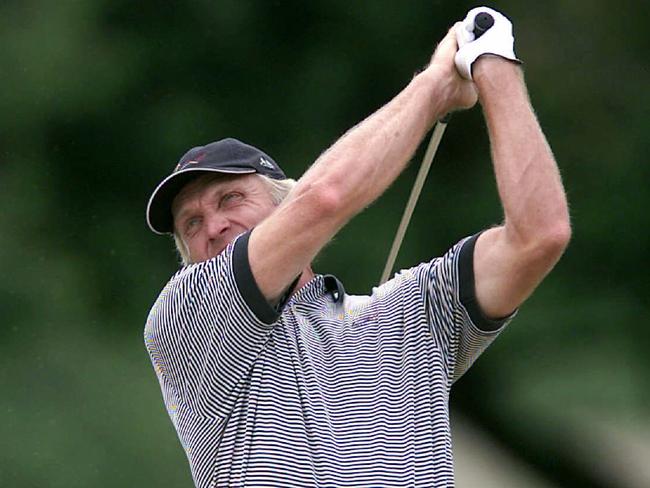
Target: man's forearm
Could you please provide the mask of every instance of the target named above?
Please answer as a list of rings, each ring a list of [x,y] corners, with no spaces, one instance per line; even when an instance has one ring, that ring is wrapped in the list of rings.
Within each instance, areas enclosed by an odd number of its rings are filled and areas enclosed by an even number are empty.
[[[278,208],[253,231],[249,243],[249,260],[254,277],[263,295],[270,301],[277,299],[294,279],[307,267],[322,248],[350,219],[382,194],[406,166],[423,137],[437,119],[449,111],[472,106],[476,101],[475,87],[469,82],[461,79],[456,71],[453,60],[457,48],[454,33],[450,31],[437,48],[429,67],[413,79],[409,85],[384,107],[350,130],[314,163]]]
[[[499,58],[487,57],[477,60],[474,69],[474,77],[479,93],[479,97],[487,122],[498,188],[505,214],[505,225],[508,237],[518,244],[528,245],[539,241],[565,237],[569,230],[569,217],[567,203],[558,168],[550,148],[544,136],[530,104],[522,73],[519,66]]]
[[[437,119],[446,113],[448,95],[442,78],[435,69],[428,69],[417,75],[404,90],[382,108],[351,129],[321,156],[299,181],[295,190],[297,194],[315,187],[325,188],[334,194],[339,203],[340,217],[345,221],[376,199],[396,178],[405,167],[426,133]]]

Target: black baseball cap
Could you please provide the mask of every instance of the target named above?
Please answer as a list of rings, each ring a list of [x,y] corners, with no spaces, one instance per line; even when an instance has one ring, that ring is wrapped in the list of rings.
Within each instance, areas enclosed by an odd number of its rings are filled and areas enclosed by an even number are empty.
[[[171,174],[161,181],[152,194],[147,205],[146,215],[147,223],[151,230],[158,234],[173,233],[172,202],[184,186],[194,179],[208,173],[239,174],[258,173],[277,180],[286,179],[285,174],[273,159],[261,150],[233,138],[227,138],[202,146],[194,147],[184,154]]]

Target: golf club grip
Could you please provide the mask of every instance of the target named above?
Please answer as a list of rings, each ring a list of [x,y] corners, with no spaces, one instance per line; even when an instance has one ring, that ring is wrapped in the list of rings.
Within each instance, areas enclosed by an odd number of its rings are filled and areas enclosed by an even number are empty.
[[[475,26],[473,32],[476,39],[483,35],[486,31],[494,25],[494,18],[490,14],[485,12],[481,12],[475,16],[474,21]]]

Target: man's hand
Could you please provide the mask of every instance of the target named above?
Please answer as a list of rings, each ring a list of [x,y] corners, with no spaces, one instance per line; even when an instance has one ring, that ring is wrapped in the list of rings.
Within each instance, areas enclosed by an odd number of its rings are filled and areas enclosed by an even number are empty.
[[[456,38],[459,48],[455,56],[455,64],[462,77],[468,80],[472,80],[472,65],[480,56],[488,54],[496,55],[519,64],[522,62],[515,56],[512,24],[509,19],[500,13],[487,7],[478,7],[469,11],[465,19],[455,25]],[[494,23],[479,37],[475,37],[475,19],[480,13],[485,13],[492,17]]]
[[[433,73],[436,79],[442,78],[446,87],[445,104],[448,108],[447,113],[456,110],[468,109],[475,105],[477,101],[477,93],[476,88],[473,83],[462,78],[455,66],[454,61],[458,48],[456,37],[456,32],[460,27],[461,23],[459,22],[450,29],[447,34],[438,45],[426,70]]]

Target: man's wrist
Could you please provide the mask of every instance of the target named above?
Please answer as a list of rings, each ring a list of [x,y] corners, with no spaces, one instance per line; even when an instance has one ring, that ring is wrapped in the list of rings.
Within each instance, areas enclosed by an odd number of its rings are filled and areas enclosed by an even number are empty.
[[[418,75],[422,80],[422,82],[428,86],[430,91],[430,105],[433,109],[432,117],[434,121],[439,119],[448,113],[454,110],[453,101],[458,82],[456,78],[459,76],[455,73],[451,73],[443,67],[438,65],[432,64]]]
[[[513,102],[520,95],[527,99],[525,84],[523,76],[523,72],[519,64],[496,55],[483,55],[474,62],[473,69],[473,79],[478,91],[480,102],[485,111],[487,104]]]
[[[502,122],[513,117],[515,113],[520,113],[520,109],[530,110],[530,102],[522,71],[519,65],[502,58],[492,57],[483,60],[474,80],[478,92],[479,100],[482,110],[488,122],[489,127],[491,123]]]
[[[477,58],[472,67],[472,73],[474,81],[480,90],[482,84],[486,84],[490,80],[493,82],[499,79],[522,79],[522,70],[519,63],[515,62],[494,54],[485,54]]]

